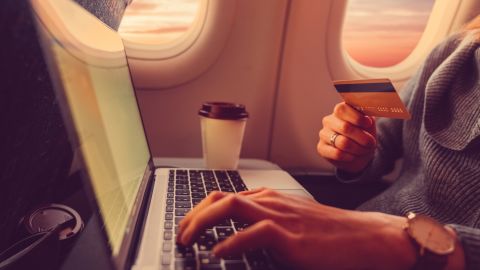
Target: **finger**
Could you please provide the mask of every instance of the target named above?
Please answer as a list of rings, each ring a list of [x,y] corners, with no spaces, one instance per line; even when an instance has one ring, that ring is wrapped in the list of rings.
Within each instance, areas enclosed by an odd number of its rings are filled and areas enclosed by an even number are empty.
[[[303,205],[308,202],[312,202],[316,203],[316,201],[312,198],[294,194],[289,194],[266,188],[262,188],[264,189],[260,192],[253,194],[247,196],[247,197],[255,202],[258,202],[256,201],[261,199],[270,200],[274,200],[282,203],[286,205],[291,206],[297,204]]]
[[[353,155],[360,156],[362,156],[368,154],[372,152],[372,148],[367,148],[360,145],[354,141],[347,137],[340,134],[335,138],[335,147],[345,152],[347,152]],[[322,140],[327,143],[330,144],[330,139],[334,131],[325,128],[321,130],[319,135],[321,140]]]
[[[194,208],[190,211],[187,214],[182,220],[179,225],[179,229],[178,238],[179,240],[181,236],[184,229],[190,222],[193,216],[194,216],[203,209],[207,207],[217,201],[225,197],[228,193],[226,193],[218,191],[213,191],[203,200]]]
[[[376,140],[374,136],[366,131],[344,120],[338,118],[332,115],[323,118],[324,124],[323,126],[351,139],[360,145],[367,148],[372,148],[376,145]]]
[[[289,231],[283,228],[271,220],[263,220],[230,237],[215,246],[212,252],[218,257],[222,257],[231,255],[240,254],[246,251],[264,248],[271,249],[275,251],[280,247],[286,248],[284,239],[290,235]]]
[[[276,197],[280,196],[280,193],[274,190],[267,188],[263,187],[257,190],[259,191],[257,192],[244,195],[251,199],[255,198],[268,196],[271,197]]]
[[[263,191],[267,188],[264,187],[260,187],[262,188],[258,188],[251,190],[242,191],[236,194],[243,195],[250,195],[258,193]]]
[[[370,120],[372,123],[372,125],[368,128],[366,128],[366,131],[370,133],[375,139],[376,137],[376,121],[375,117],[371,116],[367,116]]]
[[[323,157],[327,159],[338,161],[347,162],[351,162],[355,160],[356,156],[353,155],[347,152],[343,151],[328,144],[322,140],[317,144],[317,150],[319,154]]]
[[[371,127],[373,123],[371,119],[370,118],[344,102],[337,104],[334,108],[333,114],[338,118],[348,122],[356,126],[366,129]]]
[[[195,239],[196,239],[201,231],[206,228],[214,225],[227,218],[232,218],[250,223],[253,223],[263,219],[273,219],[278,218],[281,214],[257,204],[243,196],[239,196],[234,194],[230,194],[213,203],[209,206],[197,212],[192,218],[191,222],[185,227],[181,237],[180,238],[180,243],[187,245],[191,243]]]

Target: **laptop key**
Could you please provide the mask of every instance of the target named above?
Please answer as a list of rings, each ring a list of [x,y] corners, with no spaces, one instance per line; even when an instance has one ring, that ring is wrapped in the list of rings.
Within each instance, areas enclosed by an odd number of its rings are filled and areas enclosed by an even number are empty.
[[[195,205],[201,202],[203,200],[200,198],[193,198],[192,201],[193,204]]]
[[[171,198],[167,199],[167,203],[166,201],[167,205],[173,205],[174,203],[174,199]]]
[[[228,179],[227,173],[225,171],[221,171],[217,170],[215,171],[213,172],[215,172],[215,176],[219,179]]]
[[[165,216],[165,220],[172,220],[173,218],[173,213],[166,213]]]
[[[175,196],[175,201],[177,202],[182,201],[186,202],[190,202],[191,198],[188,196]]]
[[[188,174],[187,170],[182,170],[178,169],[180,170],[175,170],[177,176],[178,175],[187,175]]]
[[[167,205],[166,208],[166,212],[173,212],[174,208],[173,205]]]
[[[196,268],[196,260],[192,259],[176,259],[175,262],[175,270],[195,270]]]
[[[195,192],[191,194],[192,198],[202,198],[202,199],[206,197],[205,193],[204,193]]]
[[[163,244],[163,248],[161,249],[165,252],[169,252],[172,251],[173,247],[173,245],[172,241],[165,241]]]
[[[175,250],[175,258],[191,259],[195,259],[196,256],[194,255],[196,254],[194,249],[192,246],[188,246],[178,245],[177,246]]]
[[[174,192],[174,187],[170,186],[167,188],[167,192]]]
[[[209,240],[201,241],[201,243],[200,244],[197,239],[197,242],[197,243],[199,251],[209,251],[213,249],[213,248],[217,243],[217,241],[215,240]]]
[[[189,183],[189,181],[188,180],[184,180],[178,179],[177,181],[176,179],[176,184],[188,185]]]
[[[186,195],[185,196],[190,194],[190,191],[187,189],[180,189],[175,191],[175,195],[180,195],[182,196]]]
[[[204,184],[203,186],[203,182],[195,183],[197,182],[191,182],[190,185],[191,188],[203,188]]]
[[[176,187],[174,188],[179,189],[188,189],[189,186],[184,184],[178,184],[174,186]]]
[[[210,187],[206,187],[207,192],[218,191],[220,190],[218,186],[208,186]]]
[[[187,201],[186,202],[180,201],[175,203],[175,208],[191,208],[191,203]]]
[[[204,243],[208,241],[215,241],[215,237],[213,231],[214,230],[208,229],[206,230],[198,236],[197,241],[197,243],[201,243],[200,244]]]
[[[185,216],[190,210],[190,208],[176,208],[175,211],[175,216]]]
[[[167,198],[174,198],[174,193],[168,192],[167,194]]]
[[[221,187],[221,191],[224,192],[232,192],[230,193],[234,192],[234,189],[230,187]]]
[[[217,227],[216,230],[217,236],[220,238],[226,238],[230,236],[234,233],[233,228],[229,227],[224,227],[226,228],[221,227]]]
[[[170,265],[171,263],[171,261],[172,259],[170,254],[164,254],[162,257],[162,265]]]
[[[164,240],[171,240],[173,239],[173,235],[172,231],[164,231]]]
[[[243,255],[240,254],[236,255],[231,255],[223,257],[221,258],[224,259],[225,263],[232,263],[240,261],[243,261]]]
[[[201,266],[207,265],[220,264],[220,259],[214,256],[213,253],[208,252],[206,253],[200,253],[199,255],[199,259]]]
[[[202,187],[193,187],[189,190],[191,190],[191,192],[195,192],[204,193],[205,191],[206,190]]]
[[[173,227],[173,222],[171,221],[165,221],[164,224],[164,228],[168,230],[171,230]]]
[[[247,270],[246,265],[245,263],[241,261],[237,261],[231,262],[225,261],[225,269],[228,270]]]
[[[248,227],[249,225],[250,224],[239,222],[233,222],[233,224],[235,228],[237,231],[241,231]]]

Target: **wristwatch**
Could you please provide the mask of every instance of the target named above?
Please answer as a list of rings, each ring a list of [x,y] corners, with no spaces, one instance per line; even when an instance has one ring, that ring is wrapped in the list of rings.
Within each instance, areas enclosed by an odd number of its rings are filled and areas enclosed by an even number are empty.
[[[455,248],[455,239],[447,229],[441,224],[432,218],[425,215],[409,212],[407,215],[407,222],[405,229],[407,233],[413,241],[414,244],[418,250],[418,259],[413,269],[426,269],[424,270],[434,269],[439,270],[444,269],[448,261],[448,256],[454,252]]]

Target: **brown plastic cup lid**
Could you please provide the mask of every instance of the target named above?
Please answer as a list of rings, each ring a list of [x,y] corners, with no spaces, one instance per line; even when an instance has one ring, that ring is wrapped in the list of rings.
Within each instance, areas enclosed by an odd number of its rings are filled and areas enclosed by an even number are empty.
[[[199,111],[199,115],[204,117],[216,119],[231,120],[235,120],[244,119],[248,118],[249,115],[244,105],[240,104],[231,103],[225,102],[205,102]]]

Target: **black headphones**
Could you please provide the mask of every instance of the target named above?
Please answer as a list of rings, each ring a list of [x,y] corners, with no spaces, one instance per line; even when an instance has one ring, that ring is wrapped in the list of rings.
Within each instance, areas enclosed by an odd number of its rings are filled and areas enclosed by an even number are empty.
[[[80,215],[73,209],[67,206],[58,204],[50,204],[38,208],[25,215],[20,222],[21,225],[28,235],[4,251],[0,253],[0,270],[27,269],[56,269],[60,260],[60,254],[63,246],[68,245],[81,231],[84,225]]]

